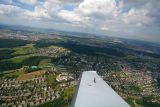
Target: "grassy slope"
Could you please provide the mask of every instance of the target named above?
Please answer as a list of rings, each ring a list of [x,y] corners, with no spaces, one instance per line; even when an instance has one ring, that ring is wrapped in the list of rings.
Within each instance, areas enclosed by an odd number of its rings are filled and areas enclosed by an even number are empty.
[[[24,54],[33,53],[35,50],[34,44],[30,43],[32,44],[27,44],[23,46],[15,48],[12,49],[16,51],[11,55],[20,55]]]
[[[10,61],[14,63],[20,63],[29,58],[33,56],[33,54],[28,54],[30,55],[23,55],[14,57],[10,59],[1,60],[4,61]]]
[[[15,52],[11,53],[11,57],[12,55],[13,57],[9,59],[5,59],[1,61],[10,61],[14,63],[20,63],[26,59],[31,57],[34,55],[29,53],[31,53],[35,51],[34,44],[26,44],[26,45],[14,48],[0,48],[0,50],[12,50]]]
[[[4,61],[10,61],[14,63],[20,63],[25,60],[33,56],[34,55],[29,53],[33,53],[35,51],[34,44],[26,44],[26,45],[14,48],[4,48],[4,49],[8,49],[16,51],[10,55],[16,56],[9,59],[1,60]],[[1,50],[3,50],[3,49],[2,47]]]
[[[1,75],[6,78],[9,77],[7,78],[17,77],[23,74],[24,74],[24,70],[22,68],[20,69],[13,70],[5,71],[5,72],[0,74]]]
[[[52,59],[45,59],[41,60],[38,66],[47,66],[49,62],[50,64],[51,60]]]

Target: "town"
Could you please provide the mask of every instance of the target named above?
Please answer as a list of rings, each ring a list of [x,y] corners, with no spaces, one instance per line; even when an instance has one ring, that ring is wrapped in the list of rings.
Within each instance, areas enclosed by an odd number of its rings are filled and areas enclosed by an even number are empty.
[[[145,102],[150,103],[148,102],[156,103],[160,103],[160,91],[159,87],[157,83],[152,77],[152,73],[148,71],[149,72],[144,72],[136,70],[130,69],[123,69],[123,71],[119,72],[115,72],[107,73],[103,76],[102,76],[111,87],[116,90],[116,92],[125,99],[127,100],[132,99],[132,100],[128,102],[132,103],[134,103],[130,105],[139,106],[141,106],[141,103],[138,101],[140,101],[144,98],[146,98]],[[160,72],[158,75],[160,76]]]
[[[145,46],[150,44],[148,42],[143,44],[136,42],[132,41],[128,42],[123,39],[105,38],[100,38],[92,36],[80,37],[76,36],[66,35],[55,33],[44,33],[29,31],[24,32],[20,30],[16,31],[8,29],[9,30],[1,30],[0,35],[0,54],[0,79],[0,106],[5,107],[11,107],[9,106],[18,107],[25,107],[30,106],[41,107],[45,106],[50,107],[63,107],[69,105],[71,102],[73,94],[77,85],[77,82],[79,77],[83,71],[94,70],[123,98],[132,107],[136,107],[140,106],[145,107],[155,107],[159,106],[160,98],[160,87],[159,89],[160,81],[160,75],[159,71],[160,65],[160,60],[159,49],[154,45],[150,45],[151,49]]]
[[[66,90],[70,88],[74,88],[76,84],[73,74],[70,74],[66,72],[62,72],[51,69],[35,71],[35,72],[28,73],[24,73],[24,68],[22,68],[15,71],[13,72],[15,73],[10,72],[1,77],[0,84],[0,106],[3,107],[9,107],[7,106],[18,107],[37,106],[42,104],[53,101],[52,102],[61,97]],[[16,77],[18,78],[13,78],[13,76],[17,72],[19,76]]]

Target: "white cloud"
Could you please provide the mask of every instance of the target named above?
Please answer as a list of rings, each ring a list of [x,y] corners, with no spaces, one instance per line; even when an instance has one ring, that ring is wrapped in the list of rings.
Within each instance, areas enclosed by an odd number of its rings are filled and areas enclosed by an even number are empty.
[[[0,4],[0,14],[5,15],[10,15],[8,16],[13,15],[15,15],[16,16],[21,14],[27,10],[22,9],[19,7],[11,5],[8,5]]]
[[[93,18],[103,20],[107,18],[112,18],[116,16],[117,16],[118,12],[119,14],[118,9],[116,5],[116,2],[113,0],[85,0],[79,4],[79,6],[72,11],[73,13],[74,14],[80,16]]]
[[[102,15],[111,14],[109,15],[115,14],[116,10],[117,10],[116,3],[114,0],[85,0],[81,3],[80,4],[78,8],[79,11],[83,13],[81,14],[88,15],[93,15],[91,14],[95,15],[93,14],[97,15],[96,14]]]
[[[101,29],[103,31],[108,31],[109,30],[106,26],[102,26]]]
[[[43,9],[39,7],[35,7],[35,11],[33,12],[29,11],[25,14],[29,16],[30,16],[31,20],[33,18],[49,18],[47,19],[51,18],[46,9]]]
[[[152,32],[150,26],[153,27],[160,26],[156,23],[160,23],[159,19],[160,15],[159,11],[157,10],[160,10],[158,3],[160,4],[157,0],[152,0],[155,2],[145,0],[139,1],[140,0],[131,1],[133,0],[128,0],[128,2],[125,1],[127,0],[120,0],[118,4],[115,0],[70,0],[66,2],[66,0],[47,0],[43,2],[39,2],[38,0],[18,0],[23,3],[32,5],[34,6],[34,10],[33,11],[25,9],[21,7],[14,5],[10,5],[0,4],[0,17],[2,16],[9,17],[0,21],[2,22],[4,20],[15,17],[15,20],[24,20],[24,24],[29,21],[34,23],[35,24],[39,25],[39,24],[47,26],[47,22],[49,26],[53,25],[53,27],[61,26],[63,28],[62,29],[78,31],[84,30],[93,33],[101,33],[103,34],[110,32],[113,34],[124,34],[129,35],[133,34],[134,36],[134,32],[141,34],[145,29],[149,29],[151,33]],[[63,8],[67,5],[71,6],[75,5],[73,9],[69,9]],[[141,32],[140,29],[144,29]]]
[[[62,10],[58,15],[65,20],[69,21],[70,22],[74,22],[72,23],[76,22],[80,22],[81,20],[80,16],[77,14],[76,13],[64,10]]]
[[[156,20],[152,17],[148,16],[148,15],[150,12],[151,4],[149,3],[147,4],[141,8],[139,9],[134,9],[136,8],[129,9],[131,10],[127,13],[123,15],[123,19],[125,23],[130,24],[140,25],[141,23],[141,25],[144,24],[149,24],[154,22]]]
[[[61,7],[60,5],[60,1],[58,0],[53,0],[55,1],[51,0],[48,0],[42,3],[37,3],[37,5],[35,5],[34,10],[35,11],[27,11],[25,14],[29,20],[33,20],[31,19],[35,20],[39,20],[43,21],[46,20],[44,21],[55,19],[53,18],[57,17],[57,14]]]

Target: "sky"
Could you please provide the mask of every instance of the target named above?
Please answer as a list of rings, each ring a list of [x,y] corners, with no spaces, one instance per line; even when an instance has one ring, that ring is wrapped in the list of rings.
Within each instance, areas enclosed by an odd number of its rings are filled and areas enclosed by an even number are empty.
[[[117,37],[137,39],[141,40],[154,41],[160,41],[160,0],[0,0],[0,24],[8,24],[28,26],[34,27],[45,28],[55,29],[67,31],[80,32],[90,33],[99,35],[103,35]]]

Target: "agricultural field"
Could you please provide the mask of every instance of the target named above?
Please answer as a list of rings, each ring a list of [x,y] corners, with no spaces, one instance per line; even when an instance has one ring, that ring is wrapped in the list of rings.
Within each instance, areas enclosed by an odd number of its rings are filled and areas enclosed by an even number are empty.
[[[29,58],[33,57],[35,55],[33,54],[29,54],[27,55],[22,55],[18,56],[8,59],[2,60],[2,62],[9,61],[15,63],[20,63]]]
[[[12,49],[16,52],[12,53],[12,55],[18,55],[29,54],[34,53],[36,49],[35,50],[34,44],[26,44],[26,45],[14,48]]]
[[[43,67],[47,66],[51,61],[51,59],[44,59],[39,62],[38,66]]]
[[[11,70],[0,73],[0,77],[7,78],[16,78],[25,73],[26,72],[22,69],[24,68],[20,68],[20,69]]]
[[[16,80],[19,81],[28,80],[33,79],[41,75],[45,74],[46,71],[44,70],[39,70],[41,71],[37,71],[33,72],[20,75]]]

